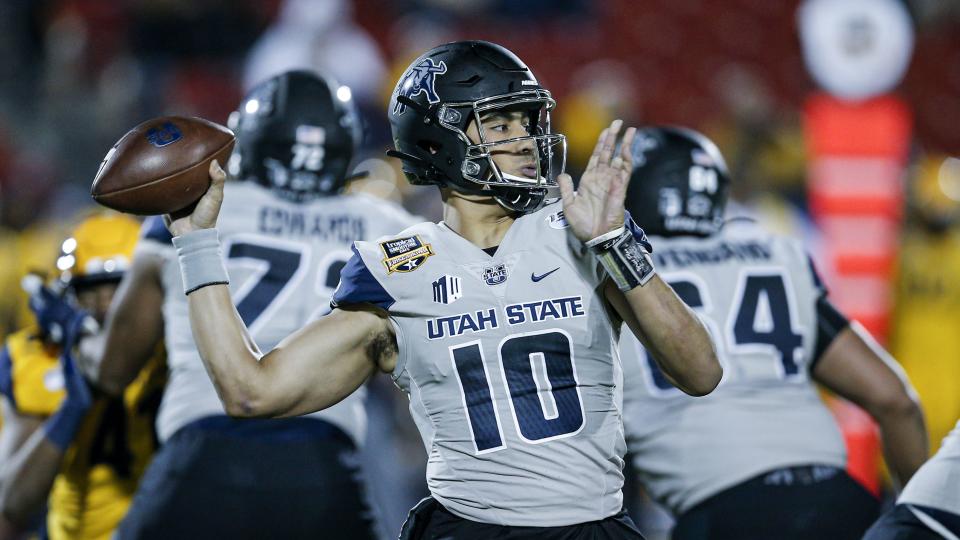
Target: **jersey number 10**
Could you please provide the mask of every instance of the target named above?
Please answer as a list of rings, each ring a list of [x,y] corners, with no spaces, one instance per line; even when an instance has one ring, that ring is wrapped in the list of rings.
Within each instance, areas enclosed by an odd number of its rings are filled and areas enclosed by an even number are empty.
[[[584,426],[584,415],[575,370],[570,337],[566,332],[554,329],[541,332],[510,335],[501,341],[498,351],[500,369],[504,386],[509,395],[510,407],[519,436],[527,443],[536,444],[576,434]],[[480,340],[452,347],[450,353],[462,392],[462,397],[478,454],[505,448],[502,426],[493,397],[493,387],[485,365]]]

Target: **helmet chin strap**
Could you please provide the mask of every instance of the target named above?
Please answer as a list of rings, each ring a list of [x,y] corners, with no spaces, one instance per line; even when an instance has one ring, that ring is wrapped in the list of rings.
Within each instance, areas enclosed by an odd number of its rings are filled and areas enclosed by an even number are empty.
[[[512,182],[525,183],[530,183],[530,188],[510,186],[504,186],[500,188],[511,192],[516,191],[516,196],[513,202],[503,200],[505,196],[501,195],[495,196],[495,200],[506,209],[522,212],[531,212],[543,207],[547,203],[560,199],[560,190],[558,185],[548,185],[546,179],[542,176],[535,180],[502,172],[501,177]],[[531,193],[533,189],[544,190],[544,195]],[[526,203],[518,204],[522,199],[526,199]]]
[[[560,197],[559,186],[552,186],[546,185],[546,180],[541,177],[541,183],[537,185],[532,183],[531,179],[500,172],[501,176],[508,180],[530,183],[530,187],[500,185],[487,183],[482,184],[471,182],[476,187],[471,187],[461,184],[448,183],[440,184],[440,187],[446,187],[465,194],[486,196],[491,197],[503,208],[512,212],[529,213],[542,207],[546,201],[551,201]],[[538,192],[542,191],[544,195]]]
[[[527,178],[500,171],[501,177],[509,181],[524,184],[529,184],[533,187],[546,187],[546,179],[542,176],[536,179]]]
[[[543,206],[546,200],[546,190],[537,190],[537,191],[514,187],[506,186],[500,186],[491,188],[493,199],[502,207],[508,210],[523,213],[528,213],[537,210]]]

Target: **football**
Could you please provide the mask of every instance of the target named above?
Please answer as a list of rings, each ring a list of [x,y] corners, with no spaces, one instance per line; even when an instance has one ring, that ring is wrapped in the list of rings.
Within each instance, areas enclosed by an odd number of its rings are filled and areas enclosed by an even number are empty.
[[[234,134],[228,128],[201,118],[166,116],[146,121],[126,133],[111,149],[102,161],[91,188],[92,198],[101,205],[126,213],[141,215],[152,215],[172,213],[184,209],[199,200],[209,186],[208,166],[214,158],[224,167],[235,144]]]

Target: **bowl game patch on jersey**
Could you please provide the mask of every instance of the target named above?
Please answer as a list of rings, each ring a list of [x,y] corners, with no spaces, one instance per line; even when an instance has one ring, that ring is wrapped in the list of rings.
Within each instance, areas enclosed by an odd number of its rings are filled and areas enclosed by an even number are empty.
[[[434,253],[430,244],[424,244],[418,235],[409,237],[390,240],[378,243],[384,255],[382,262],[386,267],[389,274],[395,272],[411,272],[419,268]]]

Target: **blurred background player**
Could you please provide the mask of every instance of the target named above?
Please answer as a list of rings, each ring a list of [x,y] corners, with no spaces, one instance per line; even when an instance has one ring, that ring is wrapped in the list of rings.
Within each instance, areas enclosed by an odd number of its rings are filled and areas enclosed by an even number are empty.
[[[927,443],[922,413],[910,385],[896,363],[857,323],[851,323],[833,307],[803,247],[796,241],[772,235],[749,220],[722,222],[730,183],[725,161],[713,143],[695,131],[666,127],[641,130],[635,143],[635,166],[626,205],[657,246],[654,258],[664,280],[700,315],[712,332],[725,373],[723,382],[712,395],[695,400],[673,389],[651,356],[628,334],[621,343],[625,377],[625,425],[634,467],[648,492],[678,517],[673,539],[858,539],[878,514],[878,500],[845,473],[845,447],[835,421],[817,393],[815,381],[864,408],[880,426],[889,468],[903,484],[926,459]]]
[[[895,507],[885,514],[864,536],[864,540],[960,540],[960,463],[960,420],[953,429],[944,439],[937,453],[917,471],[900,494]]]
[[[5,422],[0,437],[0,538],[18,537],[47,503],[46,532],[52,539],[108,539],[128,509],[139,480],[157,445],[153,425],[166,370],[160,355],[154,353],[123,394],[111,398],[90,389],[67,353],[54,340],[65,342],[78,328],[51,328],[49,319],[41,317],[40,326],[31,326],[9,336],[0,355],[0,402]],[[62,252],[56,263],[60,282],[71,301],[101,324],[122,276],[129,270],[140,227],[137,221],[119,214],[100,214],[85,219],[62,244]],[[32,300],[53,303],[53,297]],[[84,313],[72,321],[81,325]]]
[[[328,410],[311,416],[279,420],[238,421],[227,417],[199,356],[192,336],[176,254],[161,218],[147,219],[129,277],[125,280],[109,315],[104,339],[84,341],[85,357],[100,360],[96,382],[116,394],[130,382],[151,348],[163,337],[169,354],[170,375],[156,425],[164,446],[149,470],[128,517],[118,531],[118,538],[232,537],[237,538],[290,537],[375,538],[375,522],[360,475],[357,452],[365,433],[364,393],[362,389]],[[348,88],[308,71],[291,71],[274,77],[253,88],[229,122],[239,141],[228,167],[240,181],[230,183],[219,224],[235,302],[258,347],[270,348],[295,329],[329,311],[329,301],[354,240],[372,238],[405,228],[413,219],[397,206],[362,194],[343,195],[349,163],[362,134]]]
[[[928,427],[931,452],[935,452],[960,415],[960,331],[960,240],[960,159],[935,154],[923,156],[913,169],[908,186],[907,219],[900,239],[895,287],[895,307],[889,347],[904,368],[916,389],[924,410]]]

